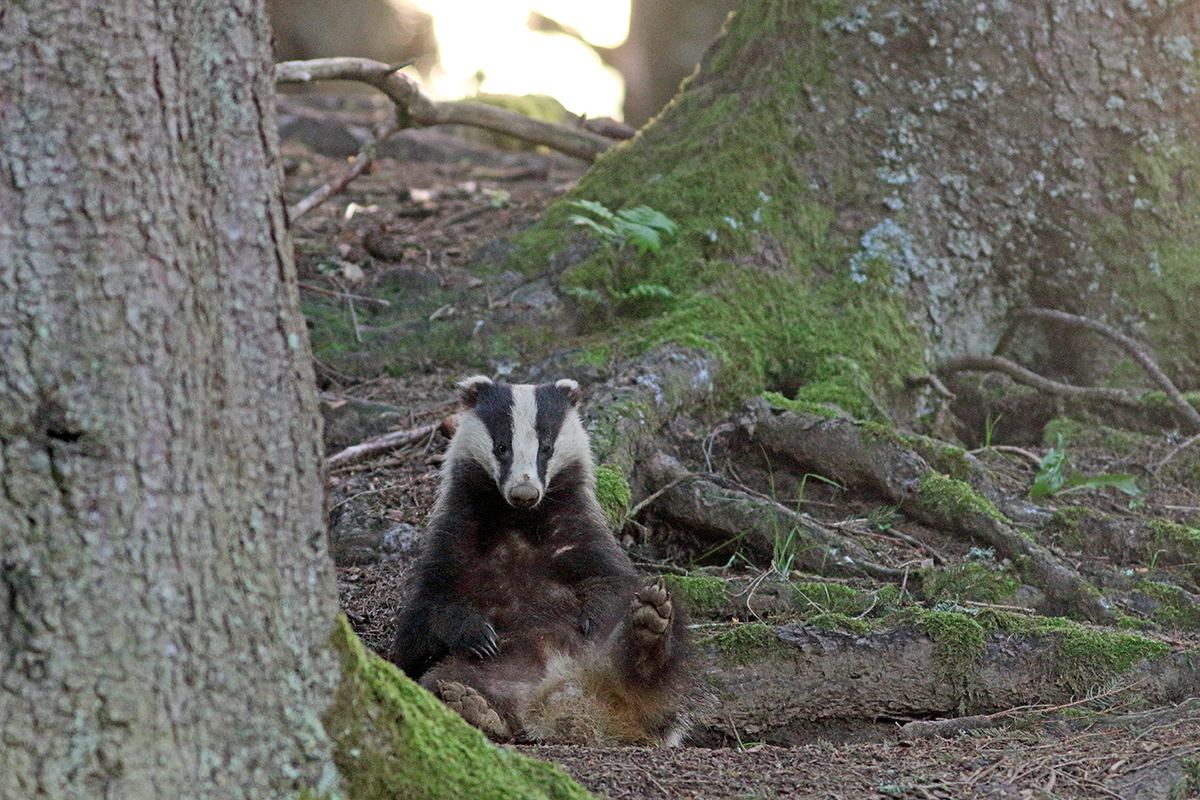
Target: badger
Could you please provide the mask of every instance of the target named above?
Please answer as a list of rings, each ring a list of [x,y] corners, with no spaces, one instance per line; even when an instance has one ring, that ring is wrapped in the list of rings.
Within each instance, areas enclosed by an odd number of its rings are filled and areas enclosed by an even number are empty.
[[[689,699],[694,693],[685,637],[686,621],[662,581],[644,582],[605,523],[595,493],[594,467],[588,438],[578,413],[582,390],[572,379],[544,385],[505,385],[477,375],[458,384],[463,413],[442,465],[440,488],[387,658],[494,740],[575,744],[678,744],[687,732]]]

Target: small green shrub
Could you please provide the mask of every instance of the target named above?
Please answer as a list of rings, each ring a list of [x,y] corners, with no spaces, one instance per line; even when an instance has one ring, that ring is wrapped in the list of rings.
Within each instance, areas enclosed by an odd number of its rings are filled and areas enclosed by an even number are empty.
[[[664,214],[644,205],[618,211],[614,213],[601,203],[587,200],[573,201],[570,205],[584,209],[601,218],[602,223],[581,214],[572,215],[568,220],[573,224],[587,227],[602,241],[619,247],[628,243],[637,247],[640,252],[657,251],[661,248],[663,235],[671,237],[678,231],[678,225]]]

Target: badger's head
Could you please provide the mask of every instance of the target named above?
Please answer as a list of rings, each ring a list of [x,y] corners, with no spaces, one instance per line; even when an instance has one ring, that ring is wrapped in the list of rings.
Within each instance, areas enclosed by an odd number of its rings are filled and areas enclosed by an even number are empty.
[[[589,443],[577,410],[583,393],[577,383],[567,379],[544,385],[498,384],[482,375],[464,379],[459,385],[460,397],[465,411],[446,458],[448,468],[467,459],[481,467],[494,481],[504,499],[515,508],[534,508],[542,501],[555,478],[569,474],[586,487],[594,480]]]

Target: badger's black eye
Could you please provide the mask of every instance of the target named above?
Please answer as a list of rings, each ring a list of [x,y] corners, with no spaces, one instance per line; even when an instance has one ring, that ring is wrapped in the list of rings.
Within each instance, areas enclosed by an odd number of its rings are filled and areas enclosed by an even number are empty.
[[[497,443],[494,447],[494,452],[497,457],[504,456],[508,451],[508,446],[502,443]]]

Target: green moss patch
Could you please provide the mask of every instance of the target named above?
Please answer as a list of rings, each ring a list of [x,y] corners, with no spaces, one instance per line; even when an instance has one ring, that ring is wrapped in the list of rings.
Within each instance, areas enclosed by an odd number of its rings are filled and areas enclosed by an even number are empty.
[[[1148,532],[1153,540],[1158,543],[1171,544],[1179,548],[1184,552],[1200,561],[1200,528],[1189,527],[1169,520],[1155,520],[1148,525]]]
[[[917,493],[920,502],[942,516],[951,519],[967,517],[974,514],[981,514],[1002,522],[1007,520],[992,503],[978,494],[966,482],[956,479],[930,472],[922,476],[918,482]]]
[[[1085,541],[1081,528],[1083,521],[1096,516],[1095,512],[1083,506],[1062,507],[1054,513],[1044,529],[1044,533],[1053,541],[1068,552],[1078,552],[1084,547]]]
[[[962,680],[972,671],[982,654],[985,638],[984,629],[973,616],[960,612],[918,610],[915,619],[919,629],[933,640],[935,647],[935,656],[949,679]]]
[[[804,582],[791,585],[798,612],[811,622],[815,616],[828,614],[858,617],[874,612],[879,615],[894,609],[899,597],[899,591],[896,586],[886,585],[872,591],[865,591],[835,583]]]
[[[773,626],[761,623],[743,623],[730,626],[700,641],[700,645],[712,645],[723,655],[742,665],[749,664],[772,653],[785,652],[785,646],[780,640]]]
[[[668,575],[663,577],[671,592],[682,601],[687,610],[696,616],[711,616],[727,603],[732,591],[732,586],[729,581],[714,576],[702,575],[683,576],[679,575]]]
[[[1058,644],[1054,670],[1060,683],[1073,695],[1082,696],[1114,678],[1127,673],[1144,660],[1153,660],[1169,653],[1171,648],[1168,644],[1130,633],[1091,628],[1062,618],[1028,617],[1007,612],[986,611],[979,618],[989,629],[1004,630],[1053,639]]]
[[[482,733],[402,674],[398,669],[366,649],[341,615],[329,642],[341,660],[341,679],[333,704],[322,718],[325,729],[335,744],[335,763],[342,778],[343,793],[350,798],[405,798],[409,800],[444,798],[512,799],[541,798],[567,800],[589,798],[589,794],[572,781],[561,768],[491,744]]]
[[[1011,598],[1020,587],[1020,583],[1009,570],[995,564],[987,564],[976,561],[969,561],[938,568],[933,568],[921,571],[924,594],[930,601],[947,600],[958,602],[969,601],[991,603],[1002,602]]]
[[[1152,600],[1155,606],[1150,615],[1152,620],[1163,627],[1192,630],[1200,628],[1200,610],[1190,602],[1185,592],[1179,587],[1157,581],[1143,580],[1136,585],[1134,592]]]
[[[606,522],[612,530],[618,531],[623,527],[626,520],[632,495],[630,486],[623,472],[613,465],[604,464],[596,468],[596,496],[605,516]]]

